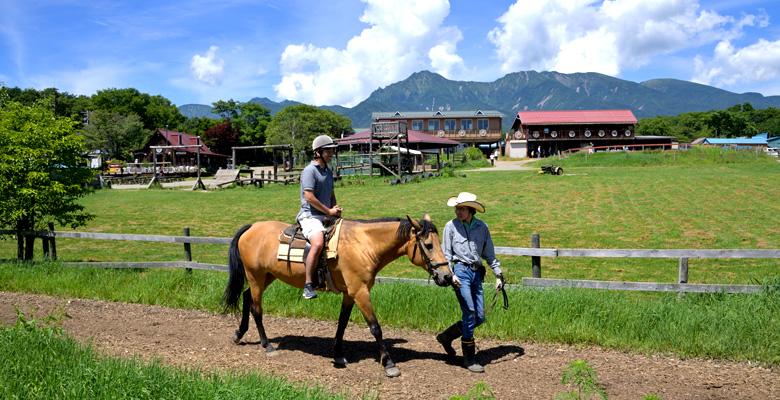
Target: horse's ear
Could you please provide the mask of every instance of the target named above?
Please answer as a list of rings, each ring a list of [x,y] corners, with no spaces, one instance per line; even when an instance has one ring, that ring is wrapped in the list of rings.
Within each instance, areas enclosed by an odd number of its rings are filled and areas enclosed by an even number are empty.
[[[421,229],[419,222],[411,218],[407,215],[407,218],[416,231],[420,231]]]
[[[423,220],[431,221],[431,219],[428,213],[426,213],[428,212],[424,213]]]

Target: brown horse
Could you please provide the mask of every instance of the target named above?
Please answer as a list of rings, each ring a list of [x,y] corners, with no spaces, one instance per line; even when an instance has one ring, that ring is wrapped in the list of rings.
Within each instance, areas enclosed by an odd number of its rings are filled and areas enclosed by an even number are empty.
[[[426,213],[422,220],[393,218],[367,221],[343,220],[338,246],[338,258],[327,260],[335,287],[343,293],[341,309],[334,345],[334,357],[337,365],[346,365],[342,349],[343,336],[353,307],[356,303],[377,342],[386,375],[391,377],[398,376],[400,372],[391,359],[383,341],[381,328],[376,318],[369,294],[377,274],[385,265],[406,254],[412,263],[427,270],[438,286],[452,285],[452,273],[442,251],[436,227]],[[264,291],[276,278],[293,287],[303,288],[305,281],[305,269],[303,263],[291,263],[289,270],[287,262],[277,260],[278,233],[290,224],[273,221],[266,221],[244,226],[237,231],[229,249],[229,280],[223,296],[223,301],[227,310],[237,310],[245,279],[249,282],[249,289],[243,291],[243,313],[239,329],[235,331],[233,340],[237,344],[248,330],[250,310],[255,320],[261,344],[266,350],[266,355],[274,355],[276,351],[267,338],[262,321],[262,297]]]

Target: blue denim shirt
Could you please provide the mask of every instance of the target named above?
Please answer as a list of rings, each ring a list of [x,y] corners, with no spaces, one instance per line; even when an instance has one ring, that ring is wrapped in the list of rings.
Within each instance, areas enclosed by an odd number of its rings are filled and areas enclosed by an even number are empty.
[[[452,267],[455,259],[465,263],[482,265],[481,259],[485,259],[493,271],[496,275],[501,274],[500,264],[495,255],[494,247],[488,227],[483,221],[479,220],[472,216],[472,224],[468,227],[457,218],[449,221],[445,224],[443,235],[443,249],[445,257]]]

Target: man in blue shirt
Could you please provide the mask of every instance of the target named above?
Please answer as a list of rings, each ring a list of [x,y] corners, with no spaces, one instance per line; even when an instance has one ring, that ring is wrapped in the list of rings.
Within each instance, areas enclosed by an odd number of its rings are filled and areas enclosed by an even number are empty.
[[[485,321],[484,295],[482,286],[485,270],[481,260],[485,259],[497,277],[496,286],[500,290],[504,284],[500,263],[496,258],[493,244],[488,227],[484,222],[474,217],[476,212],[485,212],[484,206],[476,201],[476,195],[467,192],[463,192],[448,199],[447,205],[455,208],[456,218],[446,223],[443,232],[443,252],[450,265],[455,277],[453,284],[462,312],[462,320],[454,324],[436,337],[450,357],[455,357],[456,353],[451,344],[454,339],[461,337],[464,364],[471,372],[484,372],[484,368],[475,360],[475,343],[473,337],[474,329]]]
[[[296,218],[301,226],[303,235],[307,238],[310,243],[311,247],[305,261],[306,275],[303,297],[307,299],[317,298],[317,294],[313,287],[314,272],[318,262],[320,253],[324,245],[324,235],[325,229],[323,223],[326,217],[330,216],[337,217],[341,216],[342,208],[337,203],[334,191],[334,182],[332,172],[328,166],[334,154],[335,145],[330,137],[326,135],[321,135],[314,139],[312,146],[315,156],[314,160],[302,171],[300,180],[301,188],[300,194],[301,208]]]

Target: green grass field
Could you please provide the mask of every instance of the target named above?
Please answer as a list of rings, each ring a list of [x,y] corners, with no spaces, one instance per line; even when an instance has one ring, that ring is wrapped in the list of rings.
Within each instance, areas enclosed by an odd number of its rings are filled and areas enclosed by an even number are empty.
[[[660,157],[651,165],[620,165],[626,154],[606,154],[600,163],[592,156],[586,166],[566,166],[566,176],[539,175],[536,171],[508,171],[464,172],[468,177],[441,178],[397,186],[386,185],[378,177],[361,185],[345,182],[335,189],[348,219],[430,214],[440,228],[455,215],[444,201],[462,190],[476,193],[488,212],[479,216],[489,224],[496,246],[530,247],[530,233],[540,233],[542,247],[567,248],[605,248],[780,249],[780,229],[776,222],[780,209],[780,163],[766,156],[737,163],[703,154],[679,152],[674,159]],[[768,290],[758,295],[690,294],[680,298],[670,293],[634,293],[571,289],[510,291],[511,310],[494,312],[476,334],[507,339],[596,345],[630,351],[755,361],[769,365],[780,365],[780,298],[777,260],[743,259],[738,260],[690,259],[689,283],[764,283]],[[211,192],[163,190],[133,191],[105,190],[83,200],[88,210],[98,216],[84,231],[145,234],[180,235],[182,226],[190,226],[192,236],[230,237],[244,223],[269,219],[291,221],[299,208],[298,187],[270,186],[262,189],[240,188]],[[170,270],[110,270],[64,267],[58,263],[26,265],[0,264],[0,290],[29,292],[220,311],[219,299],[228,278],[221,272]],[[435,332],[457,320],[460,311],[452,293],[447,289],[388,284],[375,286],[372,297],[379,321],[384,325]],[[677,259],[640,259],[542,258],[542,277],[557,278],[677,282]],[[58,255],[64,261],[154,261],[183,259],[182,245],[140,242],[58,239]],[[341,297],[326,293],[316,305],[302,304],[299,290],[275,283],[264,298],[267,314],[336,320]],[[526,257],[500,256],[510,284],[531,275],[530,260]],[[204,262],[226,264],[227,245],[193,245],[193,259]],[[428,274],[401,258],[382,271],[381,275],[426,278]],[[15,241],[0,241],[0,258],[15,257]],[[703,157],[711,161],[676,164],[687,157]],[[363,323],[359,313],[353,312],[352,321]]]
[[[542,247],[556,248],[727,249],[780,249],[780,224],[774,223],[780,215],[780,165],[770,157],[748,157],[746,162],[704,163],[711,156],[680,151],[674,164],[649,151],[646,155],[631,153],[629,159],[648,157],[655,160],[655,166],[611,166],[627,159],[621,153],[597,153],[586,166],[566,167],[565,176],[538,175],[535,171],[507,171],[465,172],[466,178],[439,178],[394,187],[383,183],[381,178],[367,179],[362,186],[347,180],[335,190],[346,218],[367,219],[387,216],[420,218],[427,211],[440,228],[455,214],[444,202],[461,191],[472,191],[487,208],[487,213],[477,215],[489,224],[496,246],[530,247],[530,234],[539,233]],[[102,190],[82,200],[85,207],[98,217],[80,231],[118,233],[180,235],[184,226],[190,227],[192,236],[232,237],[240,225],[261,220],[293,221],[299,207],[299,189],[295,186],[270,185],[262,189],[238,188],[213,192],[170,190]],[[677,259],[654,259],[543,258],[542,277],[553,278],[677,282]],[[58,256],[65,261],[183,261],[183,246],[160,243],[70,239],[57,239]],[[750,283],[777,272],[777,260],[690,259],[689,283]],[[532,275],[529,258],[506,256],[500,258],[510,283],[518,283],[522,277]],[[193,260],[226,265],[227,245],[193,245]],[[403,259],[390,264],[380,275],[425,278],[426,273]],[[15,240],[1,240],[0,258],[15,258]],[[688,165],[685,156],[701,161],[696,165]],[[42,254],[39,241],[36,258]],[[563,162],[576,162],[573,156]]]

